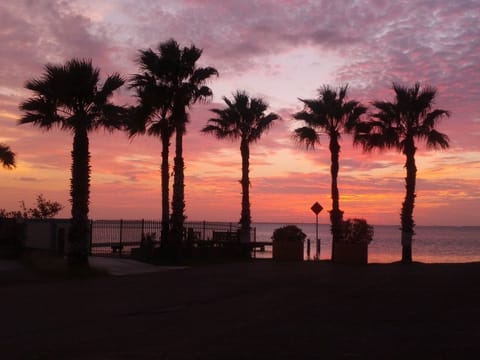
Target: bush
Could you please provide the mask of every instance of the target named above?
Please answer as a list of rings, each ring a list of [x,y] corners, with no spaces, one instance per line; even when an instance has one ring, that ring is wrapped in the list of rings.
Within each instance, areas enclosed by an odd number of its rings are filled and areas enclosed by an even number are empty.
[[[147,250],[152,251],[154,247],[154,245],[156,238],[156,233],[154,232],[150,233],[148,232],[144,234],[142,234],[141,244],[140,242],[140,247]]]
[[[348,219],[343,222],[343,242],[348,243],[364,243],[369,244],[373,239],[374,231],[373,226],[369,225],[365,219],[356,218],[352,219]]]
[[[300,228],[295,225],[289,225],[279,228],[275,229],[273,235],[272,234],[272,239],[274,242],[279,241],[287,241],[302,242],[302,244],[306,237],[306,235]]]
[[[55,217],[63,208],[63,205],[57,202],[47,200],[43,196],[43,194],[38,195],[36,200],[37,204],[36,208],[27,208],[23,200],[20,203],[21,210],[17,211],[7,211],[4,209],[0,209],[0,218],[35,219],[47,219]]]
[[[287,225],[275,230],[272,237],[273,242],[272,245],[272,257],[274,260],[285,261],[303,261],[303,243],[306,237],[306,235],[301,229],[294,225]]]

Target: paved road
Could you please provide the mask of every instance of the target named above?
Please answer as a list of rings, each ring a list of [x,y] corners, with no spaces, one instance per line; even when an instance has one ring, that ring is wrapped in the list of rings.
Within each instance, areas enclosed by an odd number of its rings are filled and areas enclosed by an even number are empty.
[[[1,309],[0,350],[2,359],[407,359],[449,359],[476,358],[480,350],[480,291],[478,283],[480,263],[459,265],[370,265],[366,267],[347,267],[328,263],[274,263],[269,261],[195,267],[172,271],[126,276],[67,281],[27,278],[14,282],[0,282]]]

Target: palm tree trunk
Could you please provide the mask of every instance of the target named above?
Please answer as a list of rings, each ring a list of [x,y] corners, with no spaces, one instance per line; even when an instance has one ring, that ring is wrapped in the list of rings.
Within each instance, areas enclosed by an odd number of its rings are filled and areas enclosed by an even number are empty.
[[[90,159],[88,134],[86,126],[79,126],[75,129],[73,141],[71,177],[71,189],[70,193],[72,206],[71,211],[72,218],[69,234],[69,243],[68,262],[70,266],[81,267],[88,266],[89,222],[88,218],[89,208],[90,167],[89,163]]]
[[[170,137],[168,133],[162,133],[162,160],[161,169],[162,203],[162,224],[160,242],[162,248],[166,246],[168,241],[170,213],[169,210],[169,144],[170,146],[169,139]]]
[[[401,216],[401,227],[402,235],[401,239],[402,249],[402,263],[412,263],[412,241],[414,233],[414,228],[415,224],[413,218],[413,213],[415,196],[416,176],[417,169],[415,163],[415,155],[416,149],[412,140],[407,143],[404,153],[406,156],[406,163],[405,165],[407,174],[405,179],[406,181],[406,192],[405,199],[402,205]]]
[[[332,208],[330,212],[331,226],[331,230],[333,239],[332,244],[332,259],[334,259],[334,243],[340,241],[343,237],[342,225],[343,221],[343,211],[340,210],[339,201],[339,193],[337,180],[338,176],[339,168],[339,161],[340,147],[337,136],[331,134],[329,147],[331,154],[331,186]]]
[[[242,138],[240,148],[242,160],[242,177],[241,181],[242,191],[242,197],[240,225],[240,238],[241,242],[250,242],[251,215],[249,195],[249,188],[250,184],[249,177],[249,145],[247,140],[243,139]]]
[[[184,212],[185,208],[184,191],[184,171],[183,148],[183,127],[176,127],[176,145],[174,163],[174,178],[172,202],[172,206],[171,229],[169,242],[172,242],[174,260],[180,260],[184,223],[185,217]]]

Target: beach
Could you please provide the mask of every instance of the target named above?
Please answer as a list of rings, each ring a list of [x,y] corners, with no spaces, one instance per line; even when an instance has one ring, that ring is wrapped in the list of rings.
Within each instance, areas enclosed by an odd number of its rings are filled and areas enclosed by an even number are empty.
[[[328,262],[278,263],[258,260],[250,262],[201,266],[128,276],[104,276],[92,279],[58,280],[42,278],[24,271],[3,272],[0,281],[2,359],[301,359],[452,359],[471,358],[480,351],[480,289],[478,285],[480,263],[450,264],[372,264],[362,267],[341,266]]]

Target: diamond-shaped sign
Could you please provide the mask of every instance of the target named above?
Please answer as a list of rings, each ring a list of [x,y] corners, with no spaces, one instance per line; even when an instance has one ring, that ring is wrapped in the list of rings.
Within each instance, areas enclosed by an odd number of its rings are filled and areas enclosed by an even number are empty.
[[[316,202],[312,205],[311,209],[317,216],[323,209],[323,207],[317,202]]]

